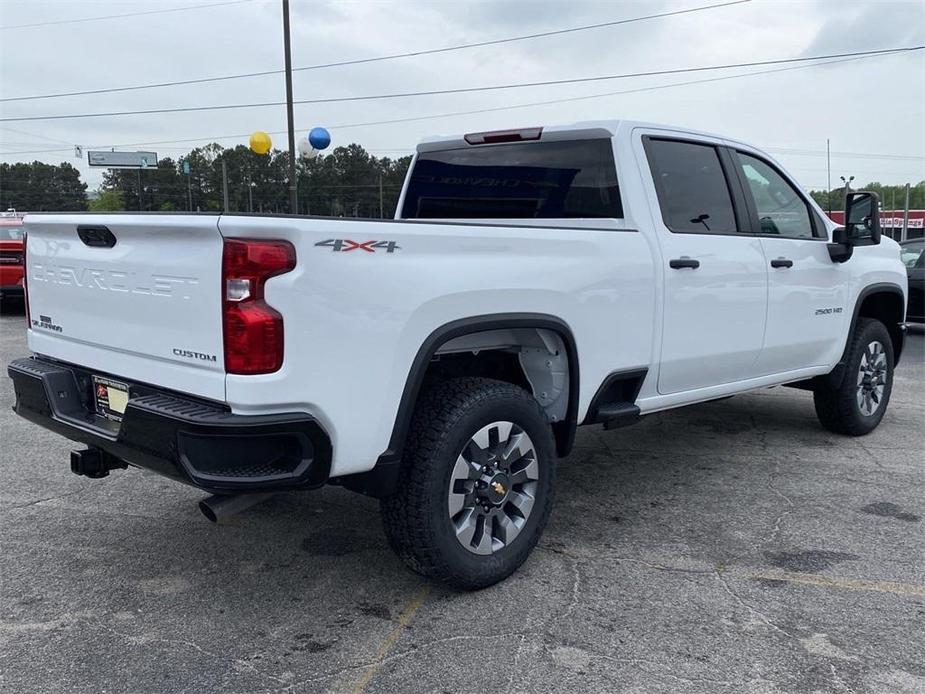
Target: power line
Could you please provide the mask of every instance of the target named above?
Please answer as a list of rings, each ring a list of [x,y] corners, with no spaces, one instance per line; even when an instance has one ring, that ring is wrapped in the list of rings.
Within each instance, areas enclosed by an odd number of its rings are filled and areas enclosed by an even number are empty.
[[[779,73],[869,59],[865,56],[853,58],[845,58],[806,65],[798,65],[768,70],[755,70],[738,74],[666,84],[585,95],[476,109],[438,113],[385,120],[338,124],[329,126],[337,130],[420,121],[497,112],[536,106],[543,106],[567,102],[587,100],[694,85]],[[237,133],[232,135],[214,135],[172,140],[150,140],[142,142],[124,142],[119,144],[93,145],[86,149],[117,147],[129,147],[210,141],[240,139],[248,137],[249,133]],[[70,148],[34,150],[1,153],[0,156],[9,156],[21,154],[40,154],[69,151]],[[900,157],[904,155],[891,155],[861,154],[849,152],[831,152],[837,156],[856,156],[878,158],[882,156],[886,158]],[[272,135],[285,134],[286,130],[275,130],[268,133]],[[913,159],[925,159],[911,155],[906,155]],[[787,148],[765,148],[771,151]],[[822,149],[815,154],[826,154]]]
[[[793,58],[674,69],[554,80],[438,90],[299,100],[292,102],[296,104],[314,104],[364,101],[503,90],[508,89],[563,85],[641,77],[681,74],[726,69],[800,62],[833,58],[884,55],[922,50],[925,45],[919,46]],[[243,109],[285,105],[285,101],[205,106],[74,114],[0,118],[0,122],[15,122],[78,119],[132,115],[145,115]]]
[[[909,172],[890,171],[878,169],[874,170],[870,170],[858,169],[852,166],[851,171],[854,173],[863,174],[867,176],[890,175],[899,177],[904,176],[909,176]],[[790,166],[786,168],[790,171],[801,171],[819,173],[823,173],[827,171],[827,168],[799,167]],[[836,188],[842,188],[845,186],[841,185]]]
[[[885,155],[845,152],[831,152],[842,156],[848,156],[861,159],[866,158],[891,159],[900,161],[904,160],[915,161],[925,159],[925,157],[913,155],[901,155],[895,154]],[[825,156],[827,151],[821,150],[786,148],[779,147],[769,149],[783,154],[787,154],[799,156]]]
[[[830,60],[823,62],[748,72],[730,75],[622,90],[548,100],[506,105],[502,106],[408,117],[367,122],[330,125],[329,128],[340,130],[352,128],[385,125],[506,111],[515,109],[603,98],[612,96],[646,92],[685,86],[696,85],[770,74],[793,71],[869,59],[877,56],[862,56]],[[136,142],[90,146],[86,149],[118,147],[161,145],[180,143],[199,143],[210,141],[247,138],[249,133],[232,134],[169,140]],[[889,155],[863,154],[844,152],[832,152],[833,155],[879,158],[907,157],[916,160],[925,158],[912,155]],[[69,151],[69,148],[22,151],[3,153],[0,156],[9,156],[21,154],[36,154]],[[269,131],[271,135],[283,134],[288,131]],[[787,149],[785,148],[765,148],[770,151]],[[803,150],[810,153],[814,150]],[[824,150],[817,153],[825,154]]]
[[[93,17],[14,25],[0,26],[0,30],[21,29],[57,25],[71,24],[113,19],[140,16],[162,14],[179,12],[198,9],[208,8],[247,3],[253,0],[227,0],[229,1],[208,4],[196,5],[175,8],[145,11],[112,15]]]
[[[15,133],[20,135],[24,135],[28,137],[33,137],[37,139],[45,140],[62,144],[71,144],[66,141],[55,138],[51,138],[33,133],[11,128],[7,127],[0,127],[0,130],[7,132]]]
[[[755,76],[792,71],[868,59],[875,56],[862,56],[859,57],[831,60],[825,62],[741,73],[737,74],[644,87],[539,101],[477,109],[392,119],[369,122],[332,125],[331,128],[342,129],[394,124],[440,118],[482,114],[536,106],[550,105],[609,97],[614,96],[646,92],[685,86],[704,84]],[[226,136],[232,138],[248,137],[248,134]],[[137,144],[159,144],[157,143],[133,143]],[[189,141],[203,141],[201,138]]]
[[[728,2],[631,18],[537,33],[431,49],[408,52],[361,59],[353,59],[293,68],[293,72],[324,69],[435,54],[521,41],[621,25],[653,19],[674,16],[719,8],[751,2],[751,0],[735,0]],[[214,82],[282,74],[285,70],[270,70],[255,72],[139,85],[39,95],[0,98],[0,102],[8,102],[57,98],[74,96],[102,94]]]

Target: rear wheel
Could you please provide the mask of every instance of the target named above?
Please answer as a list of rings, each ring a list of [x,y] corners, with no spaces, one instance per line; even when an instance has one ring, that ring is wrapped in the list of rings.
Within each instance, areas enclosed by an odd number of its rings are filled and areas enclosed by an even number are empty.
[[[821,386],[814,389],[814,402],[817,416],[824,427],[836,433],[857,436],[867,434],[878,426],[884,415],[891,395],[894,361],[891,338],[887,329],[879,320],[864,317],[858,319],[846,353],[846,371],[839,387]]]
[[[555,449],[549,425],[532,395],[515,385],[480,377],[447,380],[427,389],[418,404],[406,448],[397,492],[380,503],[388,541],[407,565],[418,573],[463,589],[479,589],[506,578],[524,562],[538,540],[551,510],[555,472]]]

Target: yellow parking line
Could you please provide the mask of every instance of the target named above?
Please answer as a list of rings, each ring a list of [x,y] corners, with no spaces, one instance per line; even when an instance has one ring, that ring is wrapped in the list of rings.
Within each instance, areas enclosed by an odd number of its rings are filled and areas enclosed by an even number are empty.
[[[368,666],[352,690],[353,694],[361,694],[381,668],[382,661],[400,636],[402,631],[408,626],[414,615],[423,604],[430,591],[431,586],[425,584],[418,592],[398,619],[398,623],[388,634],[377,651],[374,663]]]
[[[854,579],[832,578],[816,574],[765,573],[767,574],[749,574],[747,578],[758,580],[781,581],[796,584],[809,586],[878,592],[925,597],[925,586],[895,582],[875,581],[869,581]]]

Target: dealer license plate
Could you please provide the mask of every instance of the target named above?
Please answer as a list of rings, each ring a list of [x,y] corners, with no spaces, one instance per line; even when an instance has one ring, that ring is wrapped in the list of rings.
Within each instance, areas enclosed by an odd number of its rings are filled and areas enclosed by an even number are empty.
[[[97,414],[108,419],[121,422],[125,411],[129,396],[129,388],[127,384],[103,377],[93,375],[92,380],[94,389]]]

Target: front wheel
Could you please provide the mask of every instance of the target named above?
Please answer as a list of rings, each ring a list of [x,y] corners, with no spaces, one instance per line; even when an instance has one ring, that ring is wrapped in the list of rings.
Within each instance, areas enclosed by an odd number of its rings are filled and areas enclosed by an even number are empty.
[[[494,584],[514,572],[527,558],[540,537],[552,507],[555,471],[555,445],[543,412],[531,394],[513,384],[484,378],[460,378],[441,382],[426,390],[416,408],[400,474],[397,492],[380,503],[384,525],[391,546],[409,567],[425,576],[462,589],[478,589]]]
[[[839,387],[821,386],[814,389],[814,401],[817,417],[825,428],[836,433],[856,436],[865,435],[877,427],[885,414],[892,390],[894,361],[891,338],[885,325],[878,320],[861,317],[857,321],[854,333],[850,338],[845,360],[846,366],[845,374]]]

